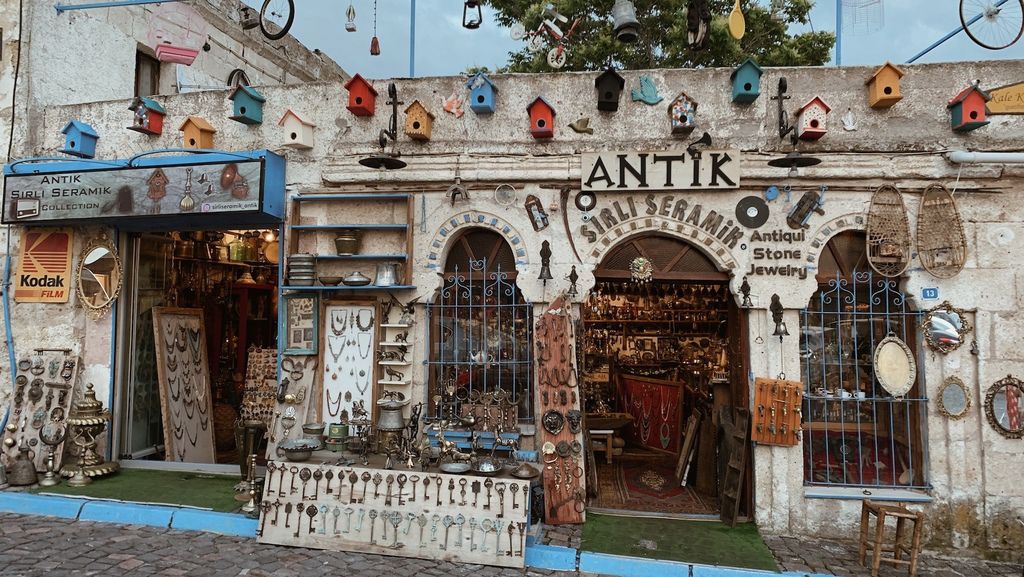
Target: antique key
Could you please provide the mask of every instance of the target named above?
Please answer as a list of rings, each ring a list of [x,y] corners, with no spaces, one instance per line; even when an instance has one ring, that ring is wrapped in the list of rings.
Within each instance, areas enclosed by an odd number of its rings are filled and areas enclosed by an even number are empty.
[[[296,510],[297,516],[297,522],[296,527],[294,533],[294,538],[298,538],[301,526],[301,522],[304,511],[304,503],[300,502]]]
[[[374,546],[375,521],[378,515],[377,511],[374,509],[369,510],[369,516],[371,520],[371,528],[370,539],[369,543]]]
[[[474,495],[473,508],[477,507],[478,499],[480,491],[480,485],[481,487],[480,481],[476,480],[471,483],[471,489]]]
[[[353,471],[348,475],[348,479],[350,484],[350,494],[349,503],[351,504],[356,502],[354,498],[354,489],[358,478],[357,474]]]
[[[397,477],[397,481],[399,489],[398,498],[398,506],[401,507],[404,505],[403,501],[404,487],[407,481],[407,478],[405,474],[399,474]]]
[[[438,523],[441,521],[441,516],[435,513],[431,518],[432,523],[431,532],[431,542],[436,542],[437,540]]]
[[[350,532],[351,526],[351,517],[354,511],[350,506],[343,511],[346,515],[346,524],[345,528],[342,532],[346,534]]]
[[[498,494],[499,501],[500,511],[497,516],[499,518],[503,518],[504,514],[504,498],[506,483],[498,481],[500,482],[495,483],[495,488]]]
[[[319,509],[321,518],[320,525],[318,533],[322,535],[326,534],[326,528],[327,514],[329,509],[326,505],[322,505]],[[311,530],[312,532],[312,525]]]
[[[323,471],[320,469],[316,469],[313,473],[313,478],[315,482],[314,494],[311,498],[319,498],[319,483],[323,476]]]
[[[411,530],[412,522],[417,519],[417,515],[411,512],[406,514],[407,523],[406,527],[403,531],[403,535],[408,535],[410,530]]]
[[[267,475],[266,487],[268,495],[273,492],[272,488],[272,483],[274,475],[276,471],[276,465],[273,461],[269,461],[266,465]]]
[[[487,537],[489,533],[494,527],[494,522],[490,519],[485,519],[481,522],[482,540],[483,540],[480,549],[483,553],[489,552],[489,549],[486,547]]]
[[[500,543],[502,530],[504,526],[504,522],[500,520],[494,520],[494,530],[496,535],[495,552],[495,557],[500,557],[501,551]]]
[[[398,528],[401,522],[402,517],[400,513],[396,511],[390,516],[389,520],[393,528],[393,541],[390,547],[394,549],[400,548],[397,542],[398,536]]]
[[[463,526],[466,521],[464,515],[458,514],[455,519],[455,523],[458,527],[458,539],[456,543],[456,547],[463,547]]]
[[[290,528],[290,516],[293,510],[293,506],[290,502],[285,505],[286,521],[285,528]]]
[[[482,507],[486,510],[490,510],[491,506],[491,490],[494,484],[494,483],[491,479],[487,479],[484,483],[484,485],[487,489],[487,503]]]
[[[454,479],[449,479],[448,487],[449,491],[449,501],[450,505],[454,505],[455,501],[453,497],[453,492],[455,487],[455,483]]]
[[[436,498],[436,504],[439,508],[442,504],[441,497],[442,479],[439,475],[435,479],[437,493]]]
[[[424,500],[429,502],[429,496],[428,494],[429,488],[431,481],[429,477],[425,477],[423,480],[424,488]]]
[[[467,503],[466,500],[466,496],[467,492],[466,488],[468,481],[464,478],[459,479],[460,491],[460,500],[459,505],[464,507]]]
[[[427,524],[427,517],[421,513],[417,518],[417,523],[420,529],[419,534],[419,548],[425,548],[426,544],[424,541],[424,528]]]
[[[297,489],[295,486],[295,480],[299,470],[297,466],[293,466],[289,469],[289,473],[291,474],[289,495],[292,495],[296,493]],[[282,492],[280,496],[284,496]]]
[[[374,498],[375,500],[379,498],[379,486],[383,480],[383,476],[379,473],[373,475],[372,479],[375,486]]]
[[[469,522],[471,533],[471,545],[470,550],[474,552],[477,548],[475,542],[475,532],[478,524],[475,517],[470,517]]]
[[[443,550],[447,550],[447,547],[449,536],[450,527],[454,524],[454,520],[452,516],[448,515],[443,517],[442,523],[445,528],[445,539],[443,544],[439,547]]]
[[[326,482],[326,494],[332,494],[333,490],[331,487],[331,482],[333,481],[334,475],[333,470],[328,470],[324,475]],[[339,480],[339,494],[340,492],[340,478]]]
[[[507,528],[508,537],[509,541],[509,547],[506,556],[510,557],[513,556],[513,541],[514,523],[510,521]]]
[[[368,472],[364,472],[360,478],[363,482],[364,486],[361,497],[359,501],[361,503],[365,503],[365,500],[368,489],[368,483],[371,478],[371,474]]]
[[[525,543],[524,539],[524,535],[526,524],[525,522],[517,522],[517,526],[518,532],[520,539],[520,548],[518,554],[519,556],[523,556]]]
[[[303,467],[299,475],[299,476],[302,481],[302,498],[305,499],[307,498],[306,493],[306,487],[308,482],[311,477],[311,472],[307,467]]]
[[[512,499],[513,509],[518,509],[519,507],[517,500],[519,488],[519,483],[512,483],[510,490],[512,495]]]
[[[386,483],[387,485],[386,489],[385,506],[392,506],[392,487],[395,479],[393,475],[389,474],[386,479]]]
[[[391,513],[386,510],[381,510],[380,517],[382,521],[383,528],[383,532],[381,544],[387,541],[387,531],[388,521]]]
[[[275,500],[274,504],[275,511],[275,515],[271,522],[272,526],[278,526],[278,519],[280,511],[281,503],[279,500]]]
[[[262,517],[261,515],[260,526],[257,532],[257,536],[262,536],[266,522],[270,510],[272,506],[271,502],[267,500],[264,500],[261,505]]]
[[[362,531],[363,520],[366,514],[366,509],[360,508],[358,517],[357,518],[356,527],[354,528],[354,532],[359,533]]]
[[[317,507],[313,504],[310,504],[306,510],[306,513],[309,518],[309,525],[308,530],[309,534],[314,534],[314,529],[313,525],[314,519],[319,511]]]
[[[411,475],[409,478],[411,485],[412,490],[409,498],[409,502],[415,502],[416,500],[417,486],[419,482],[420,478],[418,475]]]
[[[333,517],[333,521],[332,534],[336,536],[340,534],[338,527],[338,521],[340,516],[342,512],[339,506],[335,506],[332,512]]]

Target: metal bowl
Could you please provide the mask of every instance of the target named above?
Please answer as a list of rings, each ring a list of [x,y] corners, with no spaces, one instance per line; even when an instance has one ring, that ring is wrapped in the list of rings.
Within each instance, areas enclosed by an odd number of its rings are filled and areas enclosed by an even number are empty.
[[[337,276],[320,276],[318,279],[322,285],[327,286],[334,286],[339,284],[342,278]]]
[[[471,468],[469,464],[458,462],[454,462],[450,463],[442,463],[439,467],[442,473],[455,474],[463,474],[469,471]]]
[[[298,462],[306,461],[312,456],[312,452],[318,448],[315,442],[309,439],[294,439],[285,441],[279,445],[280,450],[283,451],[286,457],[289,461]]]
[[[348,286],[365,286],[371,284],[371,279],[357,271],[341,279],[343,283]]]
[[[482,476],[494,476],[498,474],[502,471],[503,467],[502,463],[498,460],[487,457],[484,457],[476,462],[476,463],[472,468],[473,473]]]

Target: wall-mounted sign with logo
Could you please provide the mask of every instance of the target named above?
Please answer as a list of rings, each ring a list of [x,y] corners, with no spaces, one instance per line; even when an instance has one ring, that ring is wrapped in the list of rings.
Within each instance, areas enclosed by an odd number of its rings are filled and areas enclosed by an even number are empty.
[[[990,90],[989,93],[992,98],[986,106],[990,115],[1024,114],[1024,82],[1004,86]]]
[[[723,150],[702,150],[697,157],[684,151],[584,153],[581,158],[581,182],[583,191],[640,191],[710,189],[734,189],[739,187],[741,152],[736,149]]]
[[[262,219],[264,224],[280,220],[283,208],[284,186],[284,159],[271,152],[258,151],[250,153],[223,153],[168,157],[145,157],[132,161],[96,161],[10,164],[5,167],[2,223],[8,224],[80,224],[105,221],[123,228],[140,227],[154,224],[154,217],[166,222],[169,217],[194,223],[216,220],[223,227],[225,218],[238,223],[238,215],[269,216],[276,218]]]
[[[72,283],[71,264],[72,259],[73,235],[72,229],[32,228],[23,230],[21,241],[21,252],[14,284],[14,298],[17,303],[68,303]]]

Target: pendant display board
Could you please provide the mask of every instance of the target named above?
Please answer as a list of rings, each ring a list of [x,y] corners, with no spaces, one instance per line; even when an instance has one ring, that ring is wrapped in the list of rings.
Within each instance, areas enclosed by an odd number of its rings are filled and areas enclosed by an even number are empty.
[[[529,517],[529,481],[467,475],[432,474],[410,475],[396,470],[361,468],[269,461],[258,529],[258,542],[339,551],[345,551],[517,568],[523,568],[527,525]]]
[[[632,441],[644,447],[661,452],[668,452],[677,456],[683,438],[681,417],[682,413],[683,391],[680,383],[658,379],[629,375],[621,375],[622,391],[627,412],[633,416],[633,426],[629,428]]]
[[[306,355],[290,355],[281,357],[281,371],[280,380],[277,385],[276,403],[272,422],[268,430],[267,458],[284,457],[284,453],[278,450],[278,445],[287,439],[297,439],[303,437],[301,425],[319,420],[316,414],[310,415],[319,397],[316,388],[317,369],[319,362],[317,357]]]
[[[63,425],[71,409],[80,364],[77,356],[71,356],[70,351],[37,349],[34,354],[21,357],[17,363],[18,371],[10,401],[8,426],[3,432],[4,442],[0,451],[7,456],[7,463],[13,463],[23,443],[34,453],[33,460],[36,470],[40,472],[45,471],[49,448],[39,436],[44,426],[51,423]],[[54,470],[58,471],[62,463],[64,441],[54,447]]]
[[[578,391],[578,373],[573,365],[575,346],[575,339],[572,330],[573,324],[563,297],[557,297],[536,323],[537,364],[540,404],[543,413],[540,431],[542,447],[545,522],[549,524],[584,523],[585,501],[582,416]]]
[[[911,258],[911,249],[910,226],[902,196],[896,187],[889,185],[883,185],[876,190],[872,197],[866,227],[867,255],[870,266],[878,273],[886,277],[895,277],[901,275],[909,266]]]
[[[957,275],[965,265],[967,254],[967,244],[962,222],[954,199],[947,189],[938,183],[927,186],[923,194],[917,224],[917,246],[918,256],[924,269],[937,278],[950,278]]]
[[[802,382],[777,379],[755,378],[754,409],[752,415],[752,423],[751,440],[759,444],[793,446],[799,444],[798,434],[801,429],[801,411],[804,386]]]
[[[243,421],[258,421],[263,423],[270,429],[276,402],[277,377],[277,350],[272,348],[261,348],[251,347],[248,351],[248,359],[242,405],[240,413]]]
[[[198,463],[215,463],[213,430],[211,421],[212,403],[207,355],[207,349],[202,309],[153,307],[153,321],[165,449],[165,460]]]
[[[376,301],[355,301],[343,303],[327,303],[323,317],[323,384],[320,402],[320,414],[325,422],[338,422],[344,420],[342,415],[351,416],[353,403],[361,403],[372,419],[375,415],[375,403],[376,397],[374,388],[377,341],[378,310]]]

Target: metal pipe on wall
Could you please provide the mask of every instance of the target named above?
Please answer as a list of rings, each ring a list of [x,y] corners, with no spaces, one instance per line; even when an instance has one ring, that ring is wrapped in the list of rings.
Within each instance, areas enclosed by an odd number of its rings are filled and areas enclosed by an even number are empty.
[[[960,150],[958,151],[951,151],[946,154],[946,157],[950,162],[958,164],[991,163],[997,164],[1010,163],[1024,163],[1024,152],[976,152]]]

